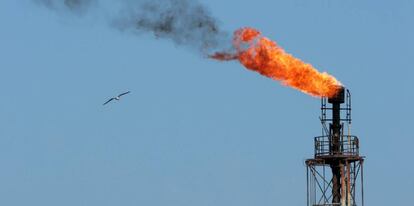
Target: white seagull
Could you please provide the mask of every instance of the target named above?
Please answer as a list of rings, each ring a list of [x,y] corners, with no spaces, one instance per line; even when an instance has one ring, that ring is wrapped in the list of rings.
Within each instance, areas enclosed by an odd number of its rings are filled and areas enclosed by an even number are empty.
[[[125,95],[131,92],[129,91],[122,93],[115,97],[113,97],[106,101],[103,105],[105,105],[113,100],[120,100],[121,96]]]

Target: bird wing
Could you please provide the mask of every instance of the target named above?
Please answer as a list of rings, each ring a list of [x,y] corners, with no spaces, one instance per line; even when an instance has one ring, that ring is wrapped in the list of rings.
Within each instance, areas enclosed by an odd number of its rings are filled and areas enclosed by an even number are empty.
[[[125,92],[121,94],[118,95],[118,97],[120,97],[129,93],[130,93],[130,91],[126,91],[128,92]]]
[[[105,105],[111,101],[115,99],[116,98],[110,98],[110,99],[106,101],[103,105]]]

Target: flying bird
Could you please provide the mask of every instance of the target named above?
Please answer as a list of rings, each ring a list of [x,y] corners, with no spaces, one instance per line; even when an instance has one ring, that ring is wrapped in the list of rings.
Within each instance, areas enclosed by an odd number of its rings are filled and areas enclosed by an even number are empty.
[[[119,101],[121,97],[122,96],[127,94],[131,92],[129,91],[122,93],[115,97],[113,97],[107,100],[103,105],[105,105],[113,100],[118,100]]]

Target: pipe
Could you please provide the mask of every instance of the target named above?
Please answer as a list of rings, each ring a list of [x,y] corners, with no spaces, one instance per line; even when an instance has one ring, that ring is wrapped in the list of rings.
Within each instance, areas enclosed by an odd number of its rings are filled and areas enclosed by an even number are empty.
[[[332,124],[330,124],[330,130],[331,134],[330,141],[331,142],[330,153],[332,155],[337,155],[341,153],[340,148],[341,125],[341,116],[340,118],[341,110],[341,104],[345,102],[345,97],[344,92],[345,90],[342,86],[335,96],[328,99],[328,102],[332,104]],[[341,178],[341,166],[339,160],[333,160],[330,165],[332,172],[332,204],[337,204],[338,206],[341,202],[341,191],[342,187]]]

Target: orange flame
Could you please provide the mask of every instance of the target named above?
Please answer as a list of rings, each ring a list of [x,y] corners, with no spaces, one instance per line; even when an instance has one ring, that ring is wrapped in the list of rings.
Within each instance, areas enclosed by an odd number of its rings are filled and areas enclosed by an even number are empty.
[[[235,54],[223,52],[212,55],[211,58],[219,60],[232,60],[237,59],[247,68],[270,78],[281,81],[283,85],[292,87],[312,96],[323,97],[334,97],[341,87],[341,83],[332,76],[325,72],[321,73],[315,69],[312,65],[305,63],[298,59],[287,53],[274,42],[267,38],[262,36],[260,32],[252,28],[243,28],[238,30],[234,34],[234,46],[237,51]]]

